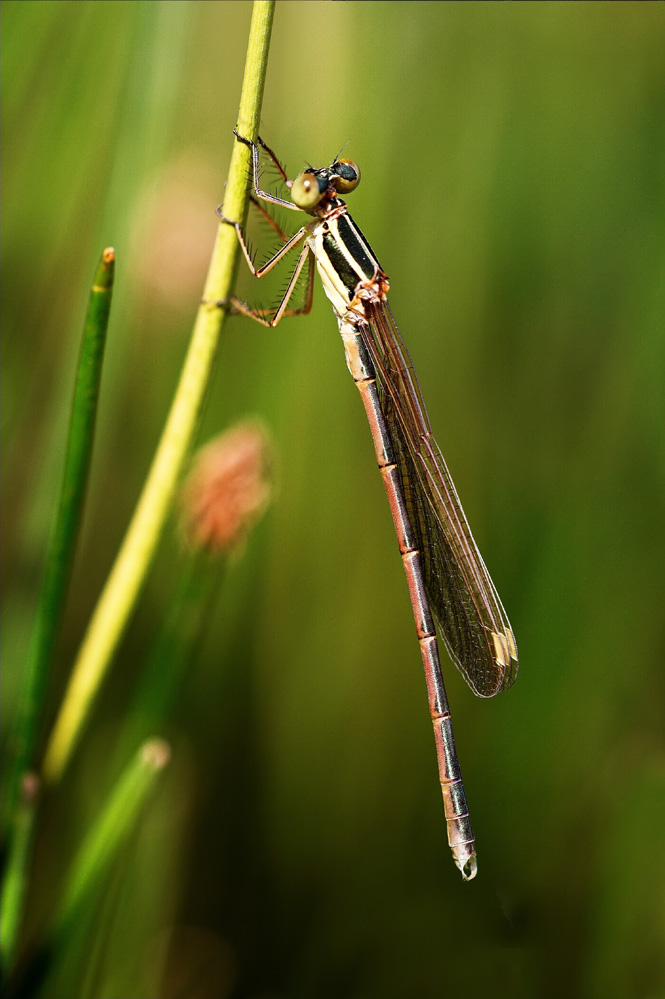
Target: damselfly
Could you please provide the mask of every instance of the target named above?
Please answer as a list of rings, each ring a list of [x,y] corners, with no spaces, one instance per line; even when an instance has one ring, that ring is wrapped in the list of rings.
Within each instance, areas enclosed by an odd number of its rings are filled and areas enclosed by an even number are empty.
[[[337,158],[328,168],[309,167],[292,182],[270,148],[258,138],[258,145],[236,133],[238,139],[251,147],[253,158],[254,203],[285,243],[262,267],[255,268],[239,223],[219,216],[234,227],[252,273],[260,279],[300,243],[304,245],[277,311],[258,310],[235,298],[223,304],[272,328],[285,316],[309,311],[312,300],[314,260],[338,322],[349,369],[361,395],[371,429],[378,464],[388,497],[407,580],[426,678],[450,848],[465,881],[474,877],[477,869],[474,839],[453,737],[449,706],[441,670],[434,619],[438,623],[446,648],[475,694],[491,697],[514,682],[518,667],[517,650],[511,626],[473,538],[442,453],[434,439],[414,369],[387,301],[388,279],[377,258],[339,196],[353,191],[360,182],[360,171],[353,161]],[[313,219],[288,238],[259,201],[310,214]],[[261,189],[259,144],[272,161],[290,192],[291,202]],[[287,308],[306,262],[308,266],[305,302],[300,308]]]

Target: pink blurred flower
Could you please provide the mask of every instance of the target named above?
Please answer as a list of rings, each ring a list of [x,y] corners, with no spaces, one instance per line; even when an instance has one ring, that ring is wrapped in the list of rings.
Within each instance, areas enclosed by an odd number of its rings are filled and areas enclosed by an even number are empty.
[[[217,437],[198,451],[193,460],[191,471],[182,489],[182,503],[186,536],[194,547],[208,549],[212,552],[228,552],[238,548],[245,540],[250,528],[264,512],[270,499],[271,485],[269,478],[269,443],[265,430],[256,422],[243,422]]]

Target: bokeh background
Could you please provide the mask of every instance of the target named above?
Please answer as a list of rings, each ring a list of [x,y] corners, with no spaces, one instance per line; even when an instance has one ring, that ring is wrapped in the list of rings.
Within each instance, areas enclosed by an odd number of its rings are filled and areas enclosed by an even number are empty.
[[[665,997],[664,345],[665,283],[665,7],[661,3],[285,2],[277,4],[261,131],[294,174],[307,162],[328,163],[343,144],[364,175],[350,207],[392,280],[391,303],[418,370],[434,428],[517,636],[522,667],[516,686],[492,702],[475,699],[450,664],[446,676],[479,853],[479,877],[464,885],[449,856],[420,662],[403,574],[360,400],[349,377],[330,305],[319,292],[311,315],[269,331],[238,318],[227,323],[198,442],[249,415],[260,418],[273,436],[275,489],[271,507],[239,558],[220,570],[219,589],[168,709],[145,725],[135,691],[169,616],[183,562],[175,517],[64,785],[42,813],[27,937],[56,904],[67,863],[136,744],[154,733],[170,739],[174,757],[129,847],[54,968],[47,993],[52,999],[267,996]],[[89,285],[102,247],[115,246],[118,264],[89,501],[52,690],[52,719],[78,645],[139,493],[174,390],[209,258],[233,139],[251,8],[250,2],[6,0],[2,8],[3,202],[4,721],[8,721],[32,623],[58,484],[72,379]]]

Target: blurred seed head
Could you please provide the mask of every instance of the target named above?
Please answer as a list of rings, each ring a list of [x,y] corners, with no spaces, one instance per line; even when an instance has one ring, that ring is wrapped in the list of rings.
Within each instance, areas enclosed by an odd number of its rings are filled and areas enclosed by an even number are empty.
[[[170,759],[171,753],[170,745],[164,740],[159,738],[154,738],[145,742],[140,749],[141,760],[145,767],[150,769],[157,770],[164,768],[168,763]]]
[[[265,430],[258,422],[240,423],[201,448],[194,457],[191,470],[182,490],[183,521],[185,534],[192,547],[208,549],[212,553],[238,551],[243,545],[252,526],[265,511],[271,495],[269,439]]]
[[[21,795],[23,803],[34,804],[41,790],[41,783],[39,775],[31,771],[24,774],[21,784]]]

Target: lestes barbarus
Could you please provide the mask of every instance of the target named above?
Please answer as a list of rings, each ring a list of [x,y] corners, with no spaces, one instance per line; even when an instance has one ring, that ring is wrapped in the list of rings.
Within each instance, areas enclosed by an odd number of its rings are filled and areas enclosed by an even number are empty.
[[[517,674],[518,658],[514,635],[498,595],[473,538],[445,460],[433,436],[413,365],[387,302],[389,282],[376,257],[339,195],[353,191],[360,182],[360,171],[353,161],[337,158],[328,168],[308,168],[292,182],[272,151],[259,137],[258,143],[274,163],[291,194],[291,202],[260,189],[259,145],[235,132],[237,138],[252,149],[254,192],[252,200],[284,242],[282,248],[261,267],[255,267],[238,222],[219,217],[235,227],[243,253],[254,276],[261,278],[300,243],[304,243],[289,284],[276,311],[256,310],[234,297],[225,305],[271,328],[285,316],[308,312],[312,301],[314,259],[326,294],[335,313],[344,345],[348,368],[359,390],[370,425],[377,461],[386,489],[408,585],[426,679],[449,842],[453,857],[465,880],[474,878],[477,868],[474,839],[454,741],[450,712],[440,663],[434,618],[438,623],[446,648],[475,694],[489,698],[512,684]],[[314,216],[289,239],[258,200]],[[301,308],[286,308],[306,262],[308,267],[306,300]]]

